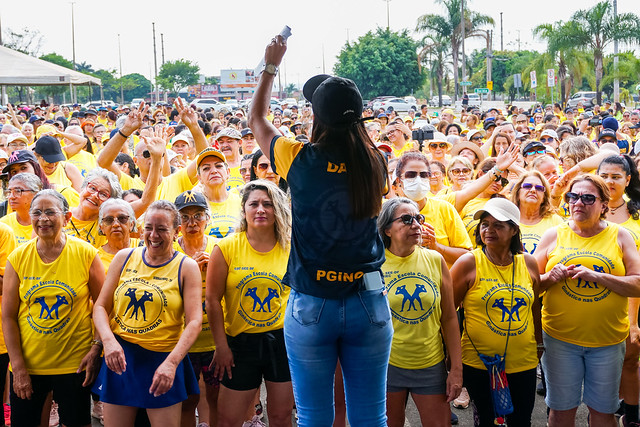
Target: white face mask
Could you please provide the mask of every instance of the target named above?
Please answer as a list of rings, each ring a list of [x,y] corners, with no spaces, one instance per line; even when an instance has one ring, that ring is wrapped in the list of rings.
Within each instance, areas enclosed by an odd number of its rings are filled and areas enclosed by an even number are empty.
[[[419,201],[424,199],[430,190],[429,180],[418,177],[411,179],[402,179],[403,187],[403,191],[406,196],[410,199],[414,201]]]

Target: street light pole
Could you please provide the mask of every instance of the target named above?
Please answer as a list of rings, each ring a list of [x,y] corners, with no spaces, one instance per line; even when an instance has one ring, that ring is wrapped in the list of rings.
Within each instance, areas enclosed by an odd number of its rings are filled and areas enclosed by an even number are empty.
[[[504,51],[503,42],[503,12],[500,12],[500,50],[503,51]]]
[[[75,40],[75,29],[74,10],[74,6],[75,2],[71,2],[71,9],[72,43],[72,54],[73,70],[75,71],[77,68],[76,63]],[[72,101],[74,104],[77,100],[76,88],[71,85],[72,89],[71,94]]]
[[[158,71],[157,70],[157,58],[156,43],[155,26],[155,22],[152,22],[153,38],[154,61],[154,69],[155,91],[155,95],[156,103],[159,102],[159,88],[157,80]]]
[[[387,4],[387,31],[389,31],[390,27],[390,22],[389,15],[390,11],[389,7],[390,8],[389,4],[391,0],[382,0],[385,1]]]
[[[123,76],[122,71],[121,47],[120,42],[120,34],[118,34],[118,46],[119,58],[120,78],[120,86],[121,104],[124,104],[123,86],[122,79]]]
[[[465,48],[465,27],[466,25],[464,13],[464,0],[461,0],[461,36],[462,44],[461,42],[462,52],[462,81],[466,81],[466,71]]]
[[[615,76],[614,83],[614,102],[620,102],[619,95],[620,90],[619,85],[619,80],[617,75],[618,71],[618,60],[619,62],[618,53],[618,40],[614,38],[614,72]],[[613,6],[614,22],[617,18],[617,0],[613,0]]]

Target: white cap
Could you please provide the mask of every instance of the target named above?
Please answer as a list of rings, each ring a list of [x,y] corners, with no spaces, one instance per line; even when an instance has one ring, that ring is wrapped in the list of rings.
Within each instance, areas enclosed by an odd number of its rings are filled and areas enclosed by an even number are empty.
[[[520,222],[520,212],[517,206],[509,200],[499,197],[495,198],[491,199],[485,204],[483,208],[475,213],[474,218],[476,220],[480,219],[485,212],[489,214],[499,221],[511,221],[518,226]]]

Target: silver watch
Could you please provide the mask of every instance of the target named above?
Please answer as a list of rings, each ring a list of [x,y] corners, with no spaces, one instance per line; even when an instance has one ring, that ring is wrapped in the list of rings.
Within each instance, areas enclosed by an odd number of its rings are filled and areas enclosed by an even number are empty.
[[[267,73],[275,76],[278,72],[278,67],[274,64],[269,63],[267,64],[266,64],[263,71]]]

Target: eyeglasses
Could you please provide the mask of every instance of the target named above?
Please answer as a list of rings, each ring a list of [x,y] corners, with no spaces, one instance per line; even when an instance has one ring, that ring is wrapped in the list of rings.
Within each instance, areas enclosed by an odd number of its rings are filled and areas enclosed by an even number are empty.
[[[110,193],[105,192],[100,190],[92,184],[87,184],[86,188],[89,193],[93,195],[97,195],[100,200],[104,202],[105,201],[111,197]]]
[[[565,193],[565,201],[569,204],[573,204],[577,203],[578,199],[586,206],[593,205],[598,197],[594,195],[590,194],[584,194],[580,195],[576,193],[570,192]]]
[[[425,216],[421,214],[413,215],[408,214],[404,214],[399,217],[392,219],[392,223],[398,220],[400,220],[406,225],[412,225],[414,221],[415,220],[419,225],[424,224],[425,220]]]
[[[482,140],[482,137],[480,136],[475,136],[471,138],[471,141],[478,141]]]
[[[423,171],[419,172],[415,171],[406,171],[404,174],[404,178],[407,179],[414,179],[418,176],[420,176],[420,178],[425,179],[431,177],[431,172],[427,171]]]
[[[528,122],[525,120],[520,120],[516,121],[516,124],[525,124]]]
[[[27,143],[22,142],[18,143],[12,142],[8,144],[8,147],[13,148],[17,148],[18,146],[21,150],[22,149],[27,147]]]
[[[265,171],[269,168],[269,163],[259,163],[257,165],[260,170]]]
[[[198,212],[198,213],[192,215],[182,214],[181,216],[181,220],[183,223],[187,223],[193,220],[196,222],[202,221],[207,219],[207,214],[202,212]]]
[[[447,148],[448,144],[443,142],[438,144],[437,143],[433,143],[429,144],[429,148],[434,150],[438,148],[438,147],[442,149]]]
[[[34,210],[29,212],[29,216],[30,215],[32,219],[37,219],[41,217],[44,214],[46,217],[51,218],[62,213],[61,211],[51,209],[47,209],[43,211],[39,210]]]
[[[15,196],[18,197],[22,196],[23,193],[28,192],[35,192],[34,190],[26,189],[21,189],[15,188],[17,189],[10,189],[4,190],[4,193],[5,197]]]
[[[104,217],[102,220],[103,223],[109,226],[110,226],[117,220],[121,225],[125,225],[126,224],[130,221],[130,217],[127,215],[119,215],[115,217],[111,216]]]
[[[242,175],[243,175],[249,172],[248,168],[245,168],[243,167],[239,169],[239,173]]]
[[[494,182],[500,182],[501,186],[503,187],[507,186],[509,182],[508,179],[501,176],[499,176],[495,178]]]
[[[466,175],[468,174],[472,171],[468,168],[457,168],[453,169],[450,169],[450,172],[453,176]]]
[[[536,154],[545,154],[546,152],[546,150],[531,150],[533,151],[529,151],[524,154],[526,156],[524,157]]]
[[[545,191],[545,187],[542,185],[537,184],[535,185],[531,183],[523,183],[521,186],[521,188],[525,190],[529,190],[535,187],[536,191],[540,192],[544,192]]]
[[[550,143],[554,141],[554,138],[550,137],[548,138],[540,138],[540,142],[545,143],[549,142]]]
[[[160,118],[155,120],[157,121],[155,122],[160,123],[166,123],[166,119],[164,118]]]

